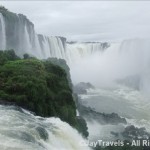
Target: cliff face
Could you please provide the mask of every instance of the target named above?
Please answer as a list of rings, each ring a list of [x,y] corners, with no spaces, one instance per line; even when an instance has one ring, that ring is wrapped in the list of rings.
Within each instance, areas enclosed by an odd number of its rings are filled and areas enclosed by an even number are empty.
[[[36,57],[41,58],[55,57],[58,58],[66,58],[65,53],[66,42],[66,38],[60,37],[49,37],[41,35],[36,34],[35,30],[34,29],[34,24],[27,19],[26,16],[25,16],[21,14],[17,14],[10,12],[4,8],[0,7],[0,41],[1,39],[0,45],[0,49],[4,50],[5,49],[14,49],[16,53],[20,56],[21,56],[25,53],[27,53]]]

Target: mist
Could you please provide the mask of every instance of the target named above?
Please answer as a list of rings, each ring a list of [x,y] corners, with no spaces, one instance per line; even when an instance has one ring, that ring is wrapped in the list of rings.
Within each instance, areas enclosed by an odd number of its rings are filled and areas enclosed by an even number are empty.
[[[86,82],[90,82],[96,86],[99,87],[109,87],[114,86],[117,80],[123,79],[127,77],[130,77],[137,76],[140,78],[139,85],[140,90],[149,91],[150,79],[149,80],[150,72],[150,50],[149,52],[150,46],[150,40],[148,39],[131,39],[118,43],[111,43],[109,47],[102,52],[103,51],[97,51],[91,55],[85,56],[87,57],[78,58],[70,65],[72,78],[75,84],[82,81]]]

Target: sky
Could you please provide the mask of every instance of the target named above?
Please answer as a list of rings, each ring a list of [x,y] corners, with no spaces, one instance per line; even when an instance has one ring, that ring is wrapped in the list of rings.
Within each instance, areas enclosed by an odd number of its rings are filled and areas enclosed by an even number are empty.
[[[62,36],[66,37],[70,41],[118,41],[126,39],[137,38],[146,38],[150,37],[150,1],[0,1],[0,5],[4,6],[11,11],[17,13],[21,13],[25,15],[34,23],[36,32],[42,34],[49,36]]]

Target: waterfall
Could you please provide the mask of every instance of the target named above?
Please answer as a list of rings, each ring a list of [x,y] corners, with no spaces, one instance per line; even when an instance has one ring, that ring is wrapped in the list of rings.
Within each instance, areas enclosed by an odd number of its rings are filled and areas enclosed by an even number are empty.
[[[30,41],[30,38],[27,30],[27,26],[25,24],[24,29],[24,43],[23,50],[24,48],[24,53],[30,53],[30,52],[32,48]]]
[[[0,120],[0,149],[9,149],[13,150],[20,149],[44,150],[90,150],[90,148],[86,146],[86,147],[81,145],[81,142],[85,142],[85,141],[79,133],[68,124],[64,122],[63,122],[58,118],[44,118],[36,116],[25,110],[18,107],[12,106],[4,106],[0,105],[0,115],[1,113]]]
[[[66,59],[66,55],[65,57],[66,53],[65,55],[65,49],[64,49],[62,41],[61,42],[60,38],[58,38],[58,44],[60,49],[61,55],[60,59],[61,58]]]
[[[126,70],[127,74],[132,75],[138,75],[139,77],[139,89],[148,94],[150,91],[150,39],[134,39],[132,40],[126,40],[121,44],[120,49],[121,56],[123,59],[123,64],[127,69]]]
[[[0,48],[4,50],[6,46],[9,49],[14,49],[17,54],[22,57],[24,55],[23,54],[27,53],[32,56],[34,56],[40,59],[45,59],[49,57],[53,57],[65,59],[69,65],[73,62],[78,61],[78,59],[89,56],[94,53],[99,53],[103,52],[104,49],[108,47],[107,43],[79,43],[69,44],[71,43],[66,43],[66,39],[62,37],[51,37],[40,35],[39,35],[35,32],[33,23],[29,21],[26,17],[26,16],[19,14],[13,15],[14,18],[13,18],[11,22],[10,21],[7,17],[5,19],[1,13],[0,15]],[[5,29],[5,24],[10,24],[12,25],[8,27],[7,26],[5,31]],[[8,35],[7,41],[5,32],[6,31]]]
[[[22,41],[22,42],[24,46],[23,45],[24,52],[23,50],[22,55],[23,53],[27,53],[40,59],[41,59],[45,56],[43,56],[42,48],[41,50],[39,39],[37,34],[35,33],[34,28],[31,27],[31,30],[30,27],[27,23],[24,25],[24,41]],[[32,31],[31,33],[29,32]]]
[[[5,49],[7,46],[7,49],[14,49],[17,54],[22,57],[24,53],[28,53],[29,55],[34,56],[40,59],[45,59],[49,57],[63,58],[65,59],[66,58],[65,49],[65,38],[59,37],[49,37],[41,35],[39,35],[35,32],[33,23],[28,20],[25,15],[19,14],[17,15],[13,14],[13,18],[10,23],[10,21],[11,20],[6,17],[5,19],[4,16],[2,13],[6,13],[4,12],[0,13],[0,49]],[[6,32],[8,35],[7,40],[6,37]],[[6,24],[7,24],[7,26],[6,28],[5,25]],[[11,25],[12,26],[8,26],[9,25]]]
[[[44,58],[52,57],[51,56],[51,52],[49,42],[49,38],[48,38],[44,36],[44,39],[42,43],[43,44],[43,48]]]
[[[35,32],[33,23],[29,20],[23,15],[13,15],[14,18],[10,21],[2,12],[0,15],[0,49],[14,49],[19,56],[23,56],[24,53],[28,53],[29,55],[34,56],[40,59],[45,59],[49,57],[53,57],[65,59],[67,63],[71,69],[71,75],[74,82],[86,81],[86,82],[90,81],[98,85],[109,84],[117,80],[127,78],[131,81],[128,77],[132,77],[137,76],[139,79],[139,89],[148,90],[149,85],[150,81],[149,76],[150,78],[150,51],[149,53],[150,45],[150,40],[144,39],[132,39],[123,41],[118,43],[114,43],[108,44],[109,43],[91,42],[78,43],[76,42],[66,42],[66,39],[62,37],[51,37],[39,35]],[[7,39],[5,38],[7,33]]]
[[[42,49],[40,47],[38,36],[35,32],[34,38],[35,36],[35,46],[31,51],[31,52],[34,56],[36,54],[37,59],[38,58],[42,58],[43,54],[42,53]]]
[[[99,53],[94,53],[98,50],[97,49],[93,50],[88,48],[83,48],[86,46],[84,45],[79,45],[75,44],[69,45],[68,55],[69,59],[73,62],[70,66],[71,70],[71,75],[74,82],[75,83],[81,82],[82,81],[87,82],[89,81],[95,85],[99,87],[100,86],[112,86],[120,81],[126,85],[129,86],[135,87],[140,90],[144,92],[149,93],[150,91],[150,39],[131,39],[129,40],[125,40],[121,42],[115,43],[111,43],[109,47],[105,50],[103,52],[103,50],[99,48]]]
[[[49,38],[50,42],[50,46],[51,44],[50,49],[51,53],[51,57],[61,58],[65,58],[62,56],[64,56],[63,51],[62,52],[63,47],[62,43],[59,38],[60,37],[51,37]]]
[[[5,50],[6,48],[6,36],[5,23],[3,15],[0,13],[0,48],[1,50]]]
[[[98,55],[102,53],[104,50],[105,49],[110,46],[107,43],[106,42],[104,47],[104,43],[96,43],[92,42],[94,43],[74,43],[72,44],[68,43],[67,45],[66,52],[67,58],[67,62],[70,64],[83,59],[84,58],[89,57],[94,54],[98,54]]]

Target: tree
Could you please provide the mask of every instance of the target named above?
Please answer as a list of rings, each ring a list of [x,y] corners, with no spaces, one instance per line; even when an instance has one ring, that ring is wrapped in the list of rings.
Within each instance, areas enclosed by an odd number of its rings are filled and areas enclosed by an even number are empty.
[[[24,60],[25,59],[29,59],[30,57],[30,55],[26,53],[26,54],[23,55]]]

